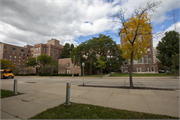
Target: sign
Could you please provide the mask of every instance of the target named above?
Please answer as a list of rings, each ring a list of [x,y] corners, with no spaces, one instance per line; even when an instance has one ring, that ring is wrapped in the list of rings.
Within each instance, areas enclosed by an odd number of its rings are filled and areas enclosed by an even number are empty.
[[[82,62],[82,66],[85,66],[85,64],[86,63]]]

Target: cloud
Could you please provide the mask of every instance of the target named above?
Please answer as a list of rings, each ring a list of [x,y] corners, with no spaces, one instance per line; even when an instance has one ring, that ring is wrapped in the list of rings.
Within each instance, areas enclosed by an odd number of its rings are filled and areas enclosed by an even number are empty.
[[[127,8],[128,10],[126,17],[131,16],[136,6],[137,8],[140,4],[145,7],[147,0],[135,0],[137,1],[131,0],[113,0],[109,2],[105,0],[44,0],[1,0],[1,13],[0,20],[2,27],[0,33],[1,37],[1,41],[11,44],[16,44],[22,46],[28,44],[32,45],[40,43],[45,43],[52,38],[59,39],[61,44],[65,44],[67,42],[72,43],[78,46],[78,37],[83,36],[87,36],[102,33],[106,31],[113,32],[117,32],[121,25],[113,22],[111,17],[114,13],[118,12],[120,8]],[[163,7],[159,7],[157,13],[153,13],[152,21],[157,22],[155,23],[160,23],[169,18],[166,14],[167,11],[171,11],[174,8],[178,8],[178,0],[171,0],[171,2],[163,2]]]
[[[160,42],[158,41],[162,41],[160,40],[166,35],[164,33],[166,32],[175,30],[176,32],[180,33],[180,22],[177,22],[176,24],[173,24],[164,31],[160,31],[153,35],[153,47],[157,47],[157,44]],[[176,31],[174,26],[174,25],[176,26]]]

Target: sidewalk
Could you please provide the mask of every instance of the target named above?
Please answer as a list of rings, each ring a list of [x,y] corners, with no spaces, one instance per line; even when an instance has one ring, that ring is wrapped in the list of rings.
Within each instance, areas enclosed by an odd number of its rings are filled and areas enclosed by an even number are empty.
[[[143,112],[155,114],[167,115],[177,117],[179,117],[179,90],[175,91],[153,90],[139,90],[129,89],[107,88],[102,88],[84,87],[80,87],[76,85],[71,85],[71,90],[70,94],[71,102],[79,103],[83,103],[96,105],[108,107],[133,111]],[[24,83],[18,85],[18,92],[25,93],[25,94],[15,96],[1,99],[1,119],[27,119],[34,116],[39,113],[45,110],[59,105],[65,103],[66,86],[63,84],[47,84],[43,83],[33,84]],[[6,84],[2,84],[2,89],[12,90],[12,84]]]

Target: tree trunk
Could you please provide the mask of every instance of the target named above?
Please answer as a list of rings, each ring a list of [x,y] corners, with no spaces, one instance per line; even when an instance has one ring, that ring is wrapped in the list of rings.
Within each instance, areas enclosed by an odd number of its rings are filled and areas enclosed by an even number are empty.
[[[131,52],[131,56],[130,69],[130,79],[129,77],[130,81],[130,88],[134,88],[133,87],[132,75],[133,65],[133,52]]]
[[[101,70],[101,79],[102,77],[102,68]]]

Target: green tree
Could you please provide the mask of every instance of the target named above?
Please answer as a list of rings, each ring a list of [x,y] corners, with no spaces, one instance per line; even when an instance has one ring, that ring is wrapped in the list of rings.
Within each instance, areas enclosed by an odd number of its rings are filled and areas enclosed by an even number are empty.
[[[91,70],[90,72],[95,71],[96,68],[94,64],[96,62],[99,55],[104,56],[104,58],[107,62],[108,57],[107,59],[108,56],[113,56],[113,59],[118,59],[117,61],[121,64],[117,64],[117,66],[119,69],[122,64],[123,59],[121,55],[122,53],[122,51],[119,46],[117,46],[116,42],[112,40],[113,39],[109,37],[111,36],[106,36],[102,34],[100,34],[99,37],[93,37],[93,38],[81,43],[80,45],[73,49],[71,53],[71,59],[73,64],[75,60],[75,65],[79,65],[79,66],[83,63],[81,62],[85,62],[85,72]],[[106,69],[109,69],[108,63]],[[75,55],[75,59],[74,61],[74,57]]]
[[[72,43],[71,45],[68,43],[66,43],[64,47],[61,55],[60,58],[69,58],[70,56],[71,51],[73,50],[74,46]]]
[[[15,67],[11,61],[7,60],[5,60],[1,59],[1,69],[15,69]]]
[[[38,64],[35,57],[30,57],[28,60],[28,62],[26,62],[26,66],[29,67],[29,66],[34,67]]]
[[[38,64],[40,67],[48,65],[53,61],[52,57],[47,55],[48,54],[42,54],[37,57]]]
[[[147,51],[147,45],[148,47],[147,41],[152,38],[151,31],[151,27],[149,24],[150,20],[150,16],[148,16],[147,12],[150,11],[155,11],[155,8],[159,6],[161,3],[161,1],[154,1],[150,2],[147,2],[147,5],[142,7],[142,6],[137,7],[134,11],[134,12],[130,18],[125,18],[125,14],[127,10],[123,9],[122,9],[112,17],[114,17],[120,20],[118,21],[114,21],[119,23],[122,25],[122,29],[121,29],[119,34],[124,34],[125,36],[124,35],[122,42],[123,40],[124,45],[121,45],[121,47],[123,51],[123,57],[126,59],[130,59],[130,75],[129,79],[130,83],[130,87],[133,88],[132,72],[133,68],[133,59],[137,60],[144,56],[144,55]],[[140,38],[142,39],[139,39]]]
[[[99,68],[101,71],[101,79],[102,77],[103,69],[107,68],[106,67],[106,62],[108,61],[105,61],[105,57],[103,56],[99,56],[98,60],[93,64],[97,67],[95,68]]]
[[[166,66],[171,69],[173,65],[173,57],[171,56],[178,54],[179,54],[179,36],[180,34],[178,32],[172,31],[168,31],[170,32],[166,32],[164,37],[159,42],[156,48],[157,48],[158,52],[157,58],[161,61],[162,65]]]

